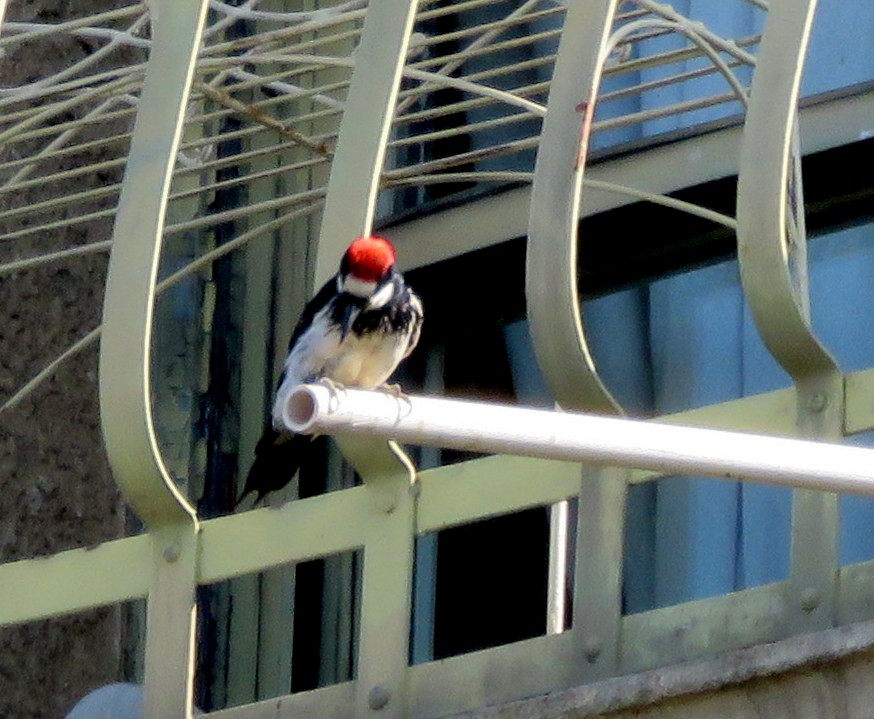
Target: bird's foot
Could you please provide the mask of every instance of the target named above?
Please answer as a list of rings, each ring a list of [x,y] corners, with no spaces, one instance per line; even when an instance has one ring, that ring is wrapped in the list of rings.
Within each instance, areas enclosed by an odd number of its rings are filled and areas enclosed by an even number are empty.
[[[345,386],[327,377],[323,377],[318,380],[318,383],[326,387],[329,391],[331,400],[329,404],[329,411],[335,411],[337,410],[340,398],[345,394],[346,390]]]
[[[399,383],[384,383],[377,388],[381,391],[389,394],[397,398],[401,398],[408,399],[407,395],[403,391]]]
[[[379,390],[392,396],[398,400],[399,404],[405,405],[408,415],[412,410],[412,403],[410,397],[405,393],[404,393],[400,384],[394,383],[384,383],[378,387]]]

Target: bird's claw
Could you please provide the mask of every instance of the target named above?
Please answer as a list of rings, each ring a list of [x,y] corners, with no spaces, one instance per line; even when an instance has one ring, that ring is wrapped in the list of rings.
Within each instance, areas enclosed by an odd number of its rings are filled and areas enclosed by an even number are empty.
[[[336,382],[328,377],[321,377],[318,382],[323,385],[328,389],[330,394],[329,411],[333,412],[337,410],[339,405],[340,397],[345,394],[346,390],[345,386]]]
[[[403,398],[408,399],[407,395],[403,391],[399,383],[383,383],[378,389],[393,396],[397,398]]]
[[[405,393],[403,391],[399,383],[383,383],[378,389],[394,397],[398,402],[406,405],[408,413],[412,410],[412,403],[410,397]]]

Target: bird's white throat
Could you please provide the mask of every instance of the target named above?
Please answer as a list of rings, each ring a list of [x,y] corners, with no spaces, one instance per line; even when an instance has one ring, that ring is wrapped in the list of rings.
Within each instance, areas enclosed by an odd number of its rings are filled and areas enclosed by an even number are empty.
[[[370,297],[376,289],[377,285],[376,281],[366,281],[349,274],[344,279],[342,276],[338,277],[338,291],[347,293],[361,298]]]

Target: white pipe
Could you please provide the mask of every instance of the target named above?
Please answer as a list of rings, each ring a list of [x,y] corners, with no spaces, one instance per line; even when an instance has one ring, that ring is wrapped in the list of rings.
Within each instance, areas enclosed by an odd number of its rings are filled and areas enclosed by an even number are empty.
[[[551,459],[756,481],[770,484],[856,494],[874,497],[874,450],[837,444],[664,424],[576,413],[522,408],[515,406],[424,397],[396,396],[388,392],[345,389],[316,384],[299,386],[290,395],[282,416],[289,430],[300,433],[356,433],[408,443],[482,452],[534,456]]]

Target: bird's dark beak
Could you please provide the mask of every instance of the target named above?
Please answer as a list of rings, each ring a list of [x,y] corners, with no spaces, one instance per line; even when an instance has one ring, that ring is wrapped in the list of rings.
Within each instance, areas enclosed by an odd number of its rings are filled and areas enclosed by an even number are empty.
[[[343,341],[351,328],[352,322],[352,318],[355,308],[354,303],[348,302],[343,309],[340,325],[341,341]]]

